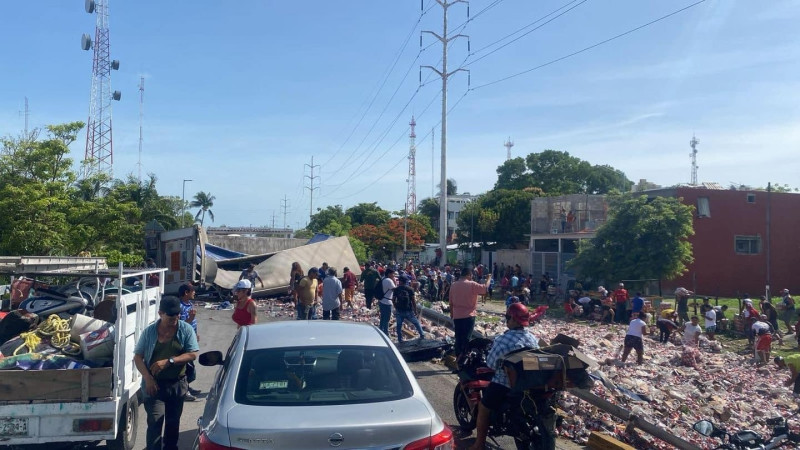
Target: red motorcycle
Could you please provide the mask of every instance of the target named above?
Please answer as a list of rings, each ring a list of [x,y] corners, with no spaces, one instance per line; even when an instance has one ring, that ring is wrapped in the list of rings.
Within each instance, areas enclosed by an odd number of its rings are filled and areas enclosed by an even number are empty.
[[[523,392],[512,391],[500,409],[492,412],[488,434],[489,438],[504,435],[513,437],[517,450],[555,450],[556,427],[561,418],[556,415],[554,406],[558,399],[559,390],[544,394],[527,395]],[[489,339],[478,338],[471,341],[465,353],[459,360],[459,382],[454,389],[453,402],[455,415],[462,430],[470,432],[476,427],[478,405],[482,397],[483,390],[487,388],[494,374],[494,370],[486,366],[486,356],[492,343]]]

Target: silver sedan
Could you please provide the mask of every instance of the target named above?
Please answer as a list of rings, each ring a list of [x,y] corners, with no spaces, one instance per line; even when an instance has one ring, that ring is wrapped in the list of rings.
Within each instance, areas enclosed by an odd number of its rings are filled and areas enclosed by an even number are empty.
[[[440,418],[426,398],[400,354],[388,338],[372,325],[333,321],[285,321],[242,327],[236,335],[226,355],[216,351],[200,355],[200,364],[208,366],[220,365],[208,397],[203,415],[198,421],[199,429],[194,448],[204,450],[231,449],[336,449],[446,450],[454,448],[452,431]]]

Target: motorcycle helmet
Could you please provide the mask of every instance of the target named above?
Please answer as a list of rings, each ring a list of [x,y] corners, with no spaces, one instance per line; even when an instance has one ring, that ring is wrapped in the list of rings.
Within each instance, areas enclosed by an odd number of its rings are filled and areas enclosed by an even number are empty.
[[[530,314],[527,308],[524,304],[520,303],[514,303],[509,306],[506,312],[506,316],[512,318],[521,325],[526,327],[529,326],[529,322]]]

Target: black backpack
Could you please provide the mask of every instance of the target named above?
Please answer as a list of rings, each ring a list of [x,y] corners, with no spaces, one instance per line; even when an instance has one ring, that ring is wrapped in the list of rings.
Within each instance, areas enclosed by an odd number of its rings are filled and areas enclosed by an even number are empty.
[[[412,306],[413,298],[412,300],[413,292],[409,287],[402,286],[394,290],[395,309],[402,311],[410,311],[414,308]]]
[[[383,288],[383,280],[386,278],[379,278],[374,288],[373,292],[375,296],[378,300],[383,299],[386,293]]]

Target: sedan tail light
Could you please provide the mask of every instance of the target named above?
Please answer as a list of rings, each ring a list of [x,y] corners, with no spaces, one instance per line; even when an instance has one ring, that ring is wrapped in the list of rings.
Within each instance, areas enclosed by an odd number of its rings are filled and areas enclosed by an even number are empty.
[[[198,446],[199,450],[240,450],[240,449],[233,447],[224,446],[216,443],[210,440],[206,434],[201,432],[199,436]]]
[[[454,450],[453,433],[449,426],[445,424],[443,429],[435,435],[412,442],[405,446],[403,450]]]

